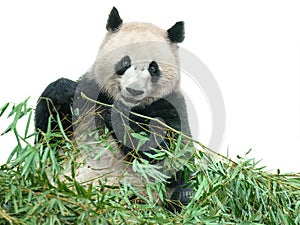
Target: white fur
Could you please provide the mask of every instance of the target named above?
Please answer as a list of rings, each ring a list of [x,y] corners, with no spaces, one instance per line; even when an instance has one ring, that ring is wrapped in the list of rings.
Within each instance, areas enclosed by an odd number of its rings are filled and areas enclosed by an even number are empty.
[[[129,69],[127,69],[125,73],[121,76],[120,83],[121,90],[120,95],[122,96],[118,97],[126,104],[134,105],[138,104],[139,101],[141,101],[149,95],[151,91],[152,86],[151,83],[151,76],[149,72],[148,71],[148,67],[147,65],[141,66],[136,65],[132,65]],[[143,92],[143,94],[137,96],[133,96],[130,92],[127,91],[127,88],[129,88]]]
[[[125,94],[126,97],[128,97],[124,91],[125,82],[129,81],[127,79],[115,74],[115,65],[123,56],[128,55],[131,59],[131,64],[136,66],[145,65],[152,61],[156,61],[158,64],[161,71],[161,75],[157,83],[149,85],[144,76],[140,77],[143,88],[147,94],[142,96],[142,99],[137,99],[137,104],[142,105],[146,105],[158,99],[166,96],[171,93],[180,91],[180,74],[177,47],[175,44],[169,42],[166,31],[149,23],[124,23],[117,32],[112,33],[108,32],[100,48],[95,62],[88,74],[89,78],[97,82],[99,88],[103,89],[114,98],[118,98]],[[141,73],[136,70],[136,75]],[[136,81],[140,78],[135,76]],[[134,86],[138,84],[135,81]]]

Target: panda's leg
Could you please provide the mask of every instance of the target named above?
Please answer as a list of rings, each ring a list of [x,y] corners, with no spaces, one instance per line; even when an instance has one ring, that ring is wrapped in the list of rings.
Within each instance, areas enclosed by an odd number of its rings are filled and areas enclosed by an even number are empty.
[[[191,183],[192,172],[190,171],[182,165],[183,168],[176,172],[176,174],[168,180],[167,186],[168,190],[167,203],[166,208],[174,213],[176,212],[178,213],[182,211],[182,207],[188,205],[192,198],[194,194],[194,190]],[[172,133],[170,135],[167,131],[163,140],[159,145],[162,149],[171,149],[171,142],[170,138],[175,139],[173,140],[178,140],[179,136],[178,134],[171,131],[168,132]],[[183,124],[179,125],[178,122],[180,120],[174,120],[174,118],[166,118],[165,116],[164,120],[168,126],[173,127],[188,126],[188,124]],[[182,137],[181,142],[183,145],[184,143],[188,144],[188,141],[183,139]],[[187,152],[186,159],[188,161],[190,156]],[[147,152],[151,154],[156,153],[150,150]],[[151,160],[153,161],[149,161],[156,163],[160,161]],[[160,125],[157,124],[156,127]],[[172,113],[169,114],[172,115]],[[168,194],[171,193],[171,195]]]
[[[150,116],[155,117],[162,118],[165,123],[170,127],[178,131],[180,131],[186,135],[191,136],[189,125],[188,118],[185,101],[183,96],[179,95],[166,101],[160,101],[159,104],[154,106],[156,114]],[[182,206],[188,205],[191,200],[194,193],[193,188],[191,184],[191,180],[192,172],[187,169],[182,168],[181,170],[177,172],[175,176],[170,179],[167,188],[173,190],[169,203],[167,205],[168,209],[173,212],[179,212],[182,210]],[[174,140],[178,140],[179,135],[171,130],[171,134],[169,135],[166,133],[164,140],[159,144],[165,149],[169,149],[171,145],[170,140],[171,136]],[[182,145],[184,143],[188,144],[189,141],[182,138],[181,141]],[[187,161],[190,156],[187,152]],[[169,104],[170,101],[173,104]]]
[[[57,115],[59,115],[60,120],[64,129],[67,134],[72,133],[72,115],[71,108],[73,100],[77,85],[77,83],[71,80],[65,78],[61,78],[51,83],[50,83],[42,93],[37,103],[35,114],[35,128],[39,134],[38,133],[37,142],[41,140],[43,133],[47,132],[49,116],[53,114],[53,119],[51,123],[51,131],[58,131]]]
[[[164,131],[164,128],[160,124],[153,121],[148,121],[147,118],[141,117],[135,114],[130,115],[130,121],[122,115],[128,115],[127,109],[122,107],[122,105],[115,104],[116,112],[113,109],[106,114],[104,118],[106,125],[112,133],[114,137],[121,145],[121,150],[128,161],[131,161],[135,158],[142,158],[146,160],[151,164],[155,164],[160,161],[152,158],[144,153],[155,154],[155,152],[152,148],[160,149],[158,148],[169,149],[170,147],[170,135]],[[180,115],[178,114],[178,110],[166,101],[162,100],[146,108],[136,109],[134,113],[145,115],[150,118],[160,118],[169,126],[176,130],[180,130],[186,134],[189,134],[189,128],[185,105],[182,101],[178,103],[181,107],[176,108],[184,112]],[[168,189],[173,191],[168,201],[170,202],[167,206],[168,209],[173,212],[180,212],[183,206],[187,205],[190,201],[193,194],[193,189],[190,185],[190,175],[183,169],[177,173],[176,176],[169,180]],[[125,127],[130,126],[129,132],[139,133],[143,131],[145,133],[149,136],[149,140],[137,149],[138,144],[132,139],[125,128]],[[171,137],[177,140],[179,134],[171,132]],[[161,139],[163,137],[159,145],[157,141]]]
[[[188,177],[187,179],[184,171],[178,171],[176,175],[176,179],[175,181],[173,177],[167,187],[172,190],[172,195],[171,195],[169,200],[166,205],[167,209],[174,213],[176,212],[179,213],[182,211],[182,206],[187,206],[190,202],[194,194],[194,190],[190,182],[191,177],[191,173],[187,173]]]
[[[167,188],[173,190],[172,194],[170,197],[169,202],[167,202],[167,207],[172,213],[176,212],[180,213],[182,209],[183,206],[187,206],[191,200],[194,194],[194,190],[191,183],[192,172],[189,169],[185,168],[180,169],[182,170],[177,171],[176,175],[167,181],[169,181]],[[169,144],[170,144],[166,136],[166,139],[164,143]],[[188,157],[190,156],[185,156]]]

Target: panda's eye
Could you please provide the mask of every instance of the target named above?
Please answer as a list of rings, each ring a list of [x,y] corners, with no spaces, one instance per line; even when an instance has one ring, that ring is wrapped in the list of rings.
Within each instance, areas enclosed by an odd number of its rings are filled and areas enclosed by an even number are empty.
[[[153,66],[149,67],[150,72],[154,72],[152,73],[156,72],[157,68]]]
[[[126,59],[123,61],[123,66],[126,67],[130,65],[130,61]]]
[[[159,76],[160,74],[160,72],[157,62],[153,61],[149,64],[148,70],[151,76]]]
[[[129,56],[127,55],[123,57],[115,66],[115,70],[116,74],[121,75],[123,75],[127,69],[131,67],[131,60]]]

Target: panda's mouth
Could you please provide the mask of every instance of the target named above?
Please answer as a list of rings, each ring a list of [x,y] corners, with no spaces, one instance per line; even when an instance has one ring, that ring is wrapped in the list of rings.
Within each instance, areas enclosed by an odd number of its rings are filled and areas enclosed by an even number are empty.
[[[135,105],[136,105],[142,100],[135,99],[137,98],[127,97],[123,95],[121,95],[121,99],[122,99],[124,103],[129,103]]]

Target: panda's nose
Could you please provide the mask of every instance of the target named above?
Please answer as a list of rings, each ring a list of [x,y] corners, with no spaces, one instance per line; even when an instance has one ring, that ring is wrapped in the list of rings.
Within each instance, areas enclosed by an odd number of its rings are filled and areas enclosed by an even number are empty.
[[[140,90],[137,90],[132,88],[126,87],[126,89],[132,96],[136,96],[144,94],[144,91]]]

